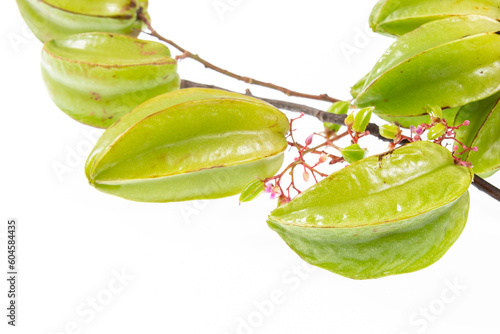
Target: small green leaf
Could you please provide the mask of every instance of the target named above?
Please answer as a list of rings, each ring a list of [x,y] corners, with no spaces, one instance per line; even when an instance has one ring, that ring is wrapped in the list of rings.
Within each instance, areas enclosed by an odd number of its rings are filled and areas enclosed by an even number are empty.
[[[327,112],[340,115],[343,114],[347,114],[349,110],[350,105],[350,101],[341,101],[333,103],[327,111]],[[325,121],[324,126],[332,131],[337,132],[341,127],[341,125],[326,122]]]
[[[432,117],[438,119],[442,119],[443,117],[443,113],[442,108],[437,105],[428,105],[426,109],[428,114]]]
[[[353,128],[356,132],[361,133],[365,131],[370,121],[372,113],[375,108],[373,107],[367,107],[369,108],[364,108],[358,111],[356,114],[353,126]]]
[[[385,138],[390,139],[395,139],[397,135],[401,132],[400,128],[398,126],[390,124],[385,124],[379,127],[380,135]]]
[[[346,117],[345,122],[346,126],[351,127],[354,123],[355,120],[354,115],[355,114],[351,113]]]
[[[443,124],[439,123],[430,128],[428,132],[427,137],[430,140],[434,140],[440,137],[446,132],[446,128]]]
[[[259,179],[258,179],[249,183],[240,195],[239,201],[240,203],[247,202],[251,201],[256,198],[264,191],[265,187],[263,182]]]
[[[351,164],[360,160],[364,158],[366,151],[359,146],[359,144],[354,144],[342,149],[341,153],[345,160],[346,161]]]

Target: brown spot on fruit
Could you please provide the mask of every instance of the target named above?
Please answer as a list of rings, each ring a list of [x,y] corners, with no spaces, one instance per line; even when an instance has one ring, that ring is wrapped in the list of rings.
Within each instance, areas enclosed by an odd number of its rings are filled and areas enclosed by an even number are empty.
[[[101,101],[102,98],[99,93],[95,92],[90,92],[92,96],[92,98],[96,101]]]

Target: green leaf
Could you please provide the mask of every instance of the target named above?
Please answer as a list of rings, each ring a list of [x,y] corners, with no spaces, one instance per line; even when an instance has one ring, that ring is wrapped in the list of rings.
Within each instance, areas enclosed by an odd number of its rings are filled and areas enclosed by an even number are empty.
[[[359,146],[359,144],[353,144],[341,150],[341,153],[345,161],[351,164],[352,163],[356,162],[364,158],[366,151]]]
[[[265,186],[262,180],[257,179],[249,183],[243,191],[241,192],[239,200],[240,204],[244,202],[248,202],[253,200],[259,196],[265,190]]]
[[[446,128],[443,124],[439,123],[429,129],[427,136],[428,140],[434,140],[442,136],[446,132]]]
[[[395,139],[396,137],[401,131],[399,127],[395,125],[391,125],[385,124],[379,127],[380,135],[385,138],[390,139]]]
[[[359,133],[363,133],[368,125],[370,121],[372,113],[375,108],[373,107],[367,107],[369,108],[364,108],[358,111],[355,116],[353,126],[352,126],[355,131]]]
[[[443,117],[443,113],[442,108],[436,105],[431,105],[427,106],[427,111],[430,116],[436,119],[442,119]]]

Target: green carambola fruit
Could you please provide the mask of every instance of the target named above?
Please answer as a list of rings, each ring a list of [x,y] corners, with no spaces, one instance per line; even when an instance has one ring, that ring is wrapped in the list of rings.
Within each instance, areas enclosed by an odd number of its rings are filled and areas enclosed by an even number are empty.
[[[370,73],[361,91],[353,102],[358,107],[376,106],[375,113],[385,119],[416,117],[426,116],[425,108],[429,105],[435,105],[444,109],[457,107],[486,98],[500,90],[499,78],[500,74],[500,22],[482,16],[468,16],[445,19],[430,22],[399,38],[383,55]]]
[[[146,12],[148,4],[148,0],[43,0],[17,0],[18,7],[27,24],[36,36],[43,42],[47,41],[54,38],[59,39],[75,34],[89,32],[107,32],[125,34],[133,36],[137,36],[140,32],[142,27],[142,23],[137,14],[140,7],[147,16]]]
[[[44,46],[42,54],[42,73],[50,95],[58,107],[76,120],[89,125],[101,128],[106,128],[123,115],[150,98],[179,88],[180,81],[177,71],[177,63],[171,56],[169,49],[161,43],[146,41],[123,35],[104,33],[85,33],[47,42]]]
[[[307,262],[347,277],[357,279],[366,279],[411,272],[427,267],[442,257],[460,235],[466,223],[469,205],[468,188],[473,178],[472,170],[455,164],[450,152],[442,146],[429,142],[415,142],[382,155],[369,157],[336,172],[301,194],[289,203],[274,210],[268,218],[268,225],[279,234],[293,250]]]
[[[445,18],[463,15],[478,15],[487,16],[493,19],[500,19],[500,0],[494,0],[407,0],[403,1],[399,0],[380,0],[374,7],[370,16],[370,25],[373,31],[387,35],[399,36],[409,32],[428,22]]]
[[[92,185],[101,191],[132,200],[150,202],[163,202],[219,198],[240,193],[248,183],[258,178],[264,179],[274,175],[283,164],[283,152],[287,146],[285,136],[290,126],[285,115],[271,105],[251,97],[217,90],[192,88],[179,90],[151,99],[124,116],[105,131],[88,158],[86,165],[86,175]]]
[[[359,80],[358,81],[354,86],[352,86],[350,91],[351,95],[354,99],[363,91],[363,88],[366,83],[366,82],[370,76],[370,73],[367,73],[366,75]]]
[[[474,172],[482,177],[486,177],[490,176],[500,169],[500,94],[497,94],[484,100],[469,104],[461,108],[456,118],[455,125],[462,124],[465,120],[470,120],[470,125],[460,127],[457,131],[457,139],[468,147],[478,147],[477,151],[472,150],[465,153],[461,156],[463,160],[472,162]],[[459,152],[464,150],[459,147]]]
[[[429,124],[430,120],[429,114],[423,109],[424,114],[419,115],[407,116],[391,116],[380,114],[378,116],[387,121],[398,125],[404,127],[408,128],[412,125],[416,126],[424,123]],[[359,80],[355,85],[351,87],[351,94],[354,99],[363,91],[363,88],[371,73],[369,73]],[[454,120],[458,111],[460,107],[455,108],[448,108],[443,110],[443,118],[447,120]]]
[[[378,116],[387,121],[398,125],[407,128],[409,128],[411,125],[416,126],[424,123],[429,124],[431,122],[429,114],[423,109],[424,114],[419,115],[405,116],[391,116],[380,114]],[[351,94],[353,98],[356,98],[363,89],[366,82],[370,75],[370,73],[368,73],[353,86],[351,88]],[[455,108],[448,108],[443,110],[443,118],[447,120],[454,120],[458,111],[460,107]]]

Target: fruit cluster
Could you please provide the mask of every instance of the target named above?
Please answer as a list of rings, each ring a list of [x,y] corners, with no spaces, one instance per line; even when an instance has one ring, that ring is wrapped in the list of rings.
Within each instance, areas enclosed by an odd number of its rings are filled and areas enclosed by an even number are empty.
[[[220,90],[196,88],[181,89],[176,63],[165,44],[137,39],[145,21],[151,31],[146,0],[17,0],[19,9],[31,29],[44,44],[42,55],[42,74],[51,96],[57,106],[74,119],[88,125],[106,129],[88,158],[85,171],[90,184],[101,191],[135,201],[164,202],[219,198],[241,193],[240,202],[247,202],[265,191],[278,200],[278,207],[269,215],[268,224],[307,262],[351,278],[362,279],[412,272],[434,263],[451,247],[464,228],[469,207],[468,189],[476,173],[487,178],[500,168],[500,1],[380,0],[373,10],[369,21],[374,31],[398,37],[366,76],[352,87],[353,100],[334,103],[328,111],[345,117],[346,130],[340,134],[341,124],[325,123],[325,132],[312,134],[301,146],[293,136],[292,122],[280,110],[256,98]],[[386,153],[368,157],[358,141],[369,134],[368,126],[373,113],[389,123],[380,127],[380,135],[393,141]],[[294,183],[294,172],[300,165],[305,182],[313,178],[316,184],[302,193]],[[351,165],[328,176],[315,168],[320,164],[346,162]],[[300,155],[279,174],[287,146],[295,147]],[[344,137],[352,138],[349,147],[338,147],[332,142]],[[282,187],[282,178],[288,172],[293,179],[288,187]],[[303,157],[310,153],[317,156],[315,163],[309,165]],[[323,138],[325,143],[312,146],[314,135]],[[454,141],[452,153],[445,147],[448,140]],[[339,150],[337,155],[326,152],[327,147]],[[296,190],[299,195],[293,199],[290,190]],[[410,135],[405,135],[402,128],[410,128]]]

